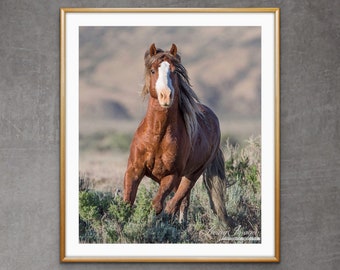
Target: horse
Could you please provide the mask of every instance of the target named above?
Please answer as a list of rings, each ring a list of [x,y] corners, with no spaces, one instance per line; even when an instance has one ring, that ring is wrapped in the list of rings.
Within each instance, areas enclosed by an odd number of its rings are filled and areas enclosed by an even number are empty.
[[[144,85],[142,92],[143,96],[149,95],[148,106],[145,116],[139,125],[135,133],[130,146],[130,153],[124,179],[124,201],[133,206],[135,200],[138,187],[144,175],[159,183],[158,190],[152,202],[153,207],[157,215],[163,211],[166,215],[173,216],[179,211],[179,220],[182,224],[187,222],[187,215],[190,199],[190,191],[203,173],[203,182],[208,191],[210,206],[219,219],[230,226],[230,219],[227,214],[224,194],[227,184],[223,154],[220,148],[220,133],[219,120],[212,110],[201,103],[191,86],[187,72],[181,61],[176,45],[172,44],[171,48],[168,52],[158,48],[153,43],[144,55],[145,72]],[[169,199],[164,207],[165,198],[174,190],[173,198]]]

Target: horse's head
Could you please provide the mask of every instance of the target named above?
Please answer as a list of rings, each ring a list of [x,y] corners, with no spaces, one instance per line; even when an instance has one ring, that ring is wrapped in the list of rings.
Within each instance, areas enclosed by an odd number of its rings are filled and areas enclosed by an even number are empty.
[[[176,64],[180,63],[180,58],[177,52],[177,48],[174,43],[169,51],[164,51],[155,47],[155,44],[151,44],[150,48],[145,54],[145,85],[143,91],[144,94],[150,93],[151,98],[157,98],[160,105],[164,108],[169,108],[173,104],[174,98],[176,94],[175,91],[177,82],[176,81],[175,71],[176,69]]]

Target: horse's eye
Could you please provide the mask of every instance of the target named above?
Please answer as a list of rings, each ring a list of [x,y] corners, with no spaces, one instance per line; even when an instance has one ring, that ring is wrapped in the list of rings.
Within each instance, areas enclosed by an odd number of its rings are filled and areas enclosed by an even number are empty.
[[[155,70],[153,69],[151,69],[151,74],[155,74]]]

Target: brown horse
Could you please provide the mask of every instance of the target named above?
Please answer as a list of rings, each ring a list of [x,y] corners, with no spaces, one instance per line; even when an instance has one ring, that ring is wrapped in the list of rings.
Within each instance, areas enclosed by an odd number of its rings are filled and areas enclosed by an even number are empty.
[[[164,210],[166,214],[174,215],[180,209],[179,222],[186,222],[191,190],[200,176],[204,174],[203,180],[208,191],[211,207],[221,220],[228,224],[229,220],[226,212],[224,194],[227,181],[225,175],[223,154],[219,147],[220,141],[220,130],[218,118],[208,107],[200,103],[198,97],[191,88],[186,70],[181,63],[181,59],[174,43],[169,51],[158,50],[153,43],[145,55],[145,84],[143,90],[143,95],[150,94],[146,115],[138,127],[131,144],[130,154],[124,181],[124,200],[132,205],[134,203],[138,187],[143,177],[148,176],[159,184],[159,189],[152,203],[157,215],[162,211],[165,198],[174,190],[174,195],[167,203]]]

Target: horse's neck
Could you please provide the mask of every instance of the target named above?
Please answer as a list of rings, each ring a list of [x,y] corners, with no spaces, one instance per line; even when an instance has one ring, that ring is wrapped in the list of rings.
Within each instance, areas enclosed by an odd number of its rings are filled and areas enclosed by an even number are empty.
[[[158,100],[150,97],[147,111],[145,119],[147,123],[148,128],[148,132],[158,135],[165,134],[167,130],[177,128],[178,120],[180,116],[179,112],[178,103],[174,101],[171,107],[167,109],[161,107]]]

